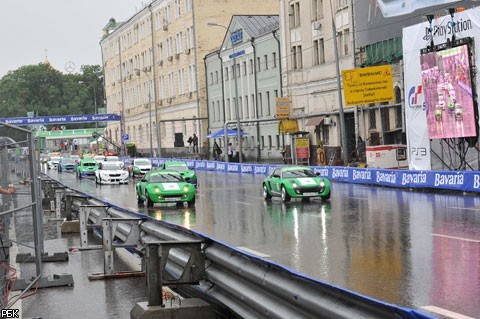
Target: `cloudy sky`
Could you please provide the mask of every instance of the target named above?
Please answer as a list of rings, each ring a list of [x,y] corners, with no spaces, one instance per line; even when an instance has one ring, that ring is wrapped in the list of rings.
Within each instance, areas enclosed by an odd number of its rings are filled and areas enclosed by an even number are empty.
[[[70,61],[74,63],[76,68],[75,73],[79,72],[82,65],[101,64],[101,56],[99,43],[102,33],[102,29],[112,17],[119,21],[124,21],[150,2],[149,0],[0,0],[0,77],[4,76],[9,70],[15,70],[24,65],[37,64],[45,60],[45,49],[51,64],[62,73],[66,73],[65,64]]]

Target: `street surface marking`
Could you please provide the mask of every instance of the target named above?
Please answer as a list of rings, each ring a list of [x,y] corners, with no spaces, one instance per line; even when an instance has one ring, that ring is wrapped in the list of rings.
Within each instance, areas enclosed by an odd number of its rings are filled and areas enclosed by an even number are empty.
[[[240,246],[241,247],[237,247],[237,248],[262,258],[269,258],[272,256],[265,254],[264,254],[260,252],[250,249],[249,248]]]
[[[350,196],[349,198],[361,200],[368,200],[368,198],[360,197],[356,197]]]
[[[433,236],[446,238],[459,240],[471,242],[480,243],[480,240],[477,240],[465,238],[452,236],[444,235],[440,234],[436,234],[432,233],[431,235]]]
[[[444,309],[434,306],[423,306],[425,307],[421,307],[421,308],[431,312],[439,314],[443,316],[446,316],[453,319],[475,319],[475,318],[467,316],[457,313]]]
[[[247,203],[239,201],[236,201],[236,203],[246,205],[253,205],[251,203]]]
[[[480,209],[473,208],[457,207],[448,207],[448,209],[464,210],[479,211],[480,211]]]

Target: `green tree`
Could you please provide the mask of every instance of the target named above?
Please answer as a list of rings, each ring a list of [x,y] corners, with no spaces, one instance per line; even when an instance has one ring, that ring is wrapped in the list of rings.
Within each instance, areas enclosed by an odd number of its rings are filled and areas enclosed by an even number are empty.
[[[103,83],[102,68],[98,65],[90,65],[82,66],[80,74],[63,74],[48,64],[41,63],[36,65],[27,65],[10,72],[0,79],[0,104],[2,111],[1,117],[26,117],[27,112],[34,112],[38,116],[91,114],[95,113],[95,100],[98,108],[103,107]],[[94,127],[93,123],[70,124],[70,128],[83,127]]]

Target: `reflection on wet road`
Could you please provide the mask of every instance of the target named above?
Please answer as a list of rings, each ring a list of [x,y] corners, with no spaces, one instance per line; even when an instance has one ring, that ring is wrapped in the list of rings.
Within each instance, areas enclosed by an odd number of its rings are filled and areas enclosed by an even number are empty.
[[[346,288],[390,303],[420,309],[427,306],[440,308],[475,318],[480,318],[480,217],[480,197],[457,194],[435,194],[349,184],[333,183],[331,200],[324,203],[317,199],[307,203],[296,201],[286,204],[277,199],[267,203],[262,198],[261,183],[263,176],[228,174],[209,172],[197,172],[199,180],[195,207],[156,206],[150,209],[138,207],[133,180],[129,185],[115,186],[96,186],[93,180],[77,181],[74,175],[51,172],[52,177],[57,177],[66,184],[124,207],[203,233],[228,244],[261,254],[270,260],[326,282]]]

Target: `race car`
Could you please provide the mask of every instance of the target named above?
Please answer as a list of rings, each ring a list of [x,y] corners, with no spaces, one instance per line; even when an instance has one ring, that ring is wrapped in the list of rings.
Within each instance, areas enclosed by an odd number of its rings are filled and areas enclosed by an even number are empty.
[[[146,158],[134,158],[132,162],[128,167],[128,171],[130,176],[134,177],[138,176],[142,176],[149,172],[152,168],[152,164],[150,160]]]
[[[186,182],[179,172],[171,170],[158,170],[147,173],[136,186],[137,203],[142,204],[146,201],[148,207],[153,207],[154,203],[175,203],[179,205],[186,201],[190,206],[195,204],[195,187],[191,184]]]
[[[79,179],[80,178],[87,176],[94,176],[96,171],[98,167],[98,165],[96,161],[90,158],[85,159],[85,158],[80,161],[78,166],[76,168],[76,175]]]
[[[75,160],[69,157],[64,157],[59,160],[57,167],[59,173],[67,171],[68,172],[74,172],[76,167],[76,165]]]
[[[159,168],[162,170],[173,170],[179,172],[185,180],[185,181],[190,183],[193,185],[197,186],[197,177],[195,171],[187,166],[185,162],[177,162],[174,161],[170,162],[166,162]]]
[[[128,172],[120,167],[119,162],[102,162],[98,164],[98,168],[95,172],[95,182],[98,184],[128,184]]]
[[[309,201],[311,198],[318,197],[324,200],[330,199],[330,182],[328,179],[317,176],[310,168],[299,166],[289,166],[285,167],[278,167],[268,176],[264,179],[262,187],[263,189],[263,196],[265,200],[269,200],[274,196],[280,196],[283,202],[289,202],[293,198],[300,198],[304,201]]]
[[[47,168],[50,169],[57,169],[59,161],[60,161],[61,157],[59,156],[51,156],[49,160],[47,162]]]

